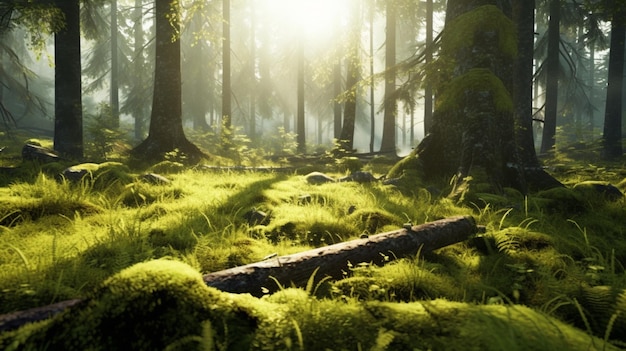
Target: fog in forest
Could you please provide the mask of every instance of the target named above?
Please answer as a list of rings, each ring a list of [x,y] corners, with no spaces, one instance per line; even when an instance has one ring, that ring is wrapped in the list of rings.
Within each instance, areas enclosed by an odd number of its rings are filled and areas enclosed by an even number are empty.
[[[236,133],[246,135],[256,146],[283,126],[286,133],[296,133],[298,62],[298,49],[302,44],[306,140],[308,152],[330,147],[338,136],[334,132],[335,104],[339,104],[340,113],[346,100],[356,98],[356,123],[353,147],[359,152],[379,151],[382,133],[385,87],[383,75],[386,69],[385,54],[387,23],[384,4],[380,1],[312,1],[261,0],[257,1],[232,1],[230,9],[230,49],[232,92],[232,120]],[[150,115],[154,56],[153,2],[137,0],[119,0],[115,10],[117,25],[117,90],[119,94],[119,106],[111,106],[111,6],[85,2],[82,7],[82,97],[85,125],[105,107],[119,109],[123,129],[137,142],[146,135]],[[585,34],[584,23],[562,24],[558,108],[557,140],[570,142],[594,140],[600,136],[603,122],[608,53],[608,23],[600,22],[602,33]],[[187,2],[183,3],[181,36],[183,120],[187,129],[220,132],[223,68],[223,1]],[[54,124],[54,34],[42,35],[40,47],[30,42],[28,30],[15,24],[10,31],[2,32],[2,40],[9,51],[1,57],[3,70],[2,102],[20,128],[34,128],[51,135]],[[424,82],[412,83],[419,74],[404,64],[419,56],[427,47],[425,2],[404,1],[396,23],[395,83],[397,87],[413,86],[397,98],[396,121],[396,147],[400,156],[409,152],[424,136]],[[541,143],[542,121],[544,113],[548,15],[545,8],[537,8],[534,103],[537,148]],[[437,38],[445,18],[444,4],[435,0],[432,37]],[[347,87],[348,65],[357,65],[358,81],[355,87]]]

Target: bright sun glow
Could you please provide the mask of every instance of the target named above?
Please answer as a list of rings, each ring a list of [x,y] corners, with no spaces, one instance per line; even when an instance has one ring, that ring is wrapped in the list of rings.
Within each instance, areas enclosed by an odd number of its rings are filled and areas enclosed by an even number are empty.
[[[268,5],[267,9],[271,18],[276,22],[284,24],[290,30],[302,30],[304,34],[313,38],[319,38],[331,35],[338,27],[349,11],[348,6],[349,2],[354,0],[267,0]]]

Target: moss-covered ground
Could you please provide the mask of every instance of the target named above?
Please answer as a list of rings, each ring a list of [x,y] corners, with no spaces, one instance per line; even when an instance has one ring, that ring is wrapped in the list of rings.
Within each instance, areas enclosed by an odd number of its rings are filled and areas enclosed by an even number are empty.
[[[549,171],[568,187],[524,195],[510,188],[497,195],[480,192],[480,184],[470,185],[459,201],[448,199],[449,179],[436,184],[423,184],[414,170],[395,167],[394,176],[404,176],[394,184],[345,182],[314,185],[306,182],[302,174],[315,169],[337,178],[346,174],[341,162],[308,160],[289,171],[262,172],[182,167],[173,161],[140,170],[116,162],[89,166],[88,176],[79,181],[64,180],[57,175],[70,164],[34,164],[6,159],[0,182],[0,314],[76,298],[84,302],[53,318],[0,334],[1,350],[191,350],[540,350],[617,349],[626,345],[626,277],[623,270],[626,259],[626,203],[607,183],[626,191],[626,173],[622,164],[552,163]],[[313,289],[288,288],[263,298],[225,293],[203,285],[202,274],[257,261],[271,254],[283,255],[402,227],[407,221],[416,224],[455,215],[472,215],[486,231],[465,242],[379,267],[357,263],[344,280],[329,281]],[[361,168],[382,176],[394,165],[387,159],[372,159],[360,163]],[[169,178],[170,183],[151,183],[138,176],[150,170]],[[249,222],[244,214],[253,209],[267,213],[269,222]]]

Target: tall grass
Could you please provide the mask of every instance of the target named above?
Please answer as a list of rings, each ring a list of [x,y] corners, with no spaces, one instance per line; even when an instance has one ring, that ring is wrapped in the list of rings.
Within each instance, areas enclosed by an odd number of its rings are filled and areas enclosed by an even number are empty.
[[[291,306],[293,314],[279,325],[289,337],[292,350],[317,344],[318,330],[330,330],[321,317],[336,307],[337,301],[350,301],[346,309],[361,309],[355,301],[371,303],[416,302],[440,299],[479,305],[491,304],[526,305],[582,327],[591,320],[581,287],[610,286],[614,289],[626,289],[623,264],[626,259],[626,242],[622,239],[626,218],[623,199],[615,202],[579,197],[568,189],[525,196],[510,190],[505,195],[468,194],[466,202],[456,202],[441,196],[436,190],[419,187],[397,187],[375,182],[366,184],[348,183],[309,184],[298,174],[221,171],[180,170],[166,175],[172,182],[156,185],[143,182],[130,173],[120,181],[98,177],[73,184],[39,172],[31,182],[16,182],[0,190],[0,313],[87,295],[108,278],[137,263],[162,258],[183,261],[203,274],[260,260],[272,254],[283,255],[402,227],[407,221],[416,224],[454,215],[473,215],[486,231],[476,238],[416,257],[402,259],[382,267],[356,263],[345,280],[309,287],[306,298],[293,291],[280,293],[271,300],[275,302],[294,294],[305,303],[302,307]],[[376,328],[372,336],[362,340],[353,334],[345,341],[386,348],[398,337]],[[269,224],[248,223],[243,214],[253,209],[269,214]],[[610,314],[600,336],[612,339],[621,320]],[[339,311],[336,319],[362,326],[364,322],[345,315]],[[381,171],[381,164],[371,166]]]

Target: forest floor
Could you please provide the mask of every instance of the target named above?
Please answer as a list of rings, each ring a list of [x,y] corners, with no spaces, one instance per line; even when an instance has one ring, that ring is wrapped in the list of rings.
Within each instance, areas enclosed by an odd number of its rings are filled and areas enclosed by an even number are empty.
[[[87,176],[73,182],[57,176],[72,163],[62,162],[41,164],[19,161],[19,142],[0,154],[0,315],[72,299],[84,301],[53,318],[0,334],[1,349],[182,349],[387,350],[618,349],[626,346],[626,238],[626,209],[624,196],[607,195],[606,189],[626,191],[626,169],[623,164],[601,164],[596,160],[576,161],[570,153],[561,153],[545,160],[548,171],[567,187],[523,195],[511,188],[499,195],[473,192],[470,188],[460,201],[448,199],[449,179],[426,186],[409,175],[390,185],[380,181],[309,184],[303,175],[317,170],[337,179],[359,169],[382,177],[395,161],[385,157],[302,160],[292,164],[269,164],[262,172],[241,168],[220,168],[213,164],[185,168],[174,159],[140,170],[118,161],[89,164]],[[486,230],[469,240],[431,252],[398,259],[380,267],[364,262],[353,262],[344,279],[313,281],[304,288],[286,287],[260,298],[222,292],[204,285],[201,275],[258,261],[272,255],[286,255],[400,228],[407,223],[418,224],[458,215],[471,216]],[[254,210],[267,214],[267,221],[250,221],[247,212]],[[155,172],[169,181],[152,183],[140,176]]]

